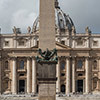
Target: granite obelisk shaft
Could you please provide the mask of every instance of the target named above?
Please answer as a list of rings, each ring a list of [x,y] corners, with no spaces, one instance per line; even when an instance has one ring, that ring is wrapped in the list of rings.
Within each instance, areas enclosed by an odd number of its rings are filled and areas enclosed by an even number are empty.
[[[55,0],[40,0],[40,27],[39,31],[40,29],[39,36],[39,48],[43,49],[41,50],[46,50],[48,47],[49,50],[53,50],[55,47],[55,4],[54,6]]]
[[[44,58],[42,61],[38,62],[38,74],[39,90],[39,100],[55,100],[56,98],[56,61],[50,60],[51,59],[46,59],[47,58],[51,55],[50,53],[56,48],[55,41],[55,0],[40,0],[40,18],[39,35],[39,47],[42,51],[46,51],[43,53],[42,52],[42,57],[45,56],[45,61]]]

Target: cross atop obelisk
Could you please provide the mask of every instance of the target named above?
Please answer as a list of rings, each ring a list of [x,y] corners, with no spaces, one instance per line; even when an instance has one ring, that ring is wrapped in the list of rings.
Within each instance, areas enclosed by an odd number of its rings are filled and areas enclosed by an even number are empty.
[[[45,51],[48,47],[49,50],[53,50],[56,46],[55,45],[55,0],[40,0],[40,25],[39,29],[40,27],[39,31],[40,29],[39,34],[39,48]]]

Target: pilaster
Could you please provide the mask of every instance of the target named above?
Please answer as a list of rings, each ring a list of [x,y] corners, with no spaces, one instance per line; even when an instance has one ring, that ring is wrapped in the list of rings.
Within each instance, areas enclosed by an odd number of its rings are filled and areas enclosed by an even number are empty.
[[[31,60],[28,56],[27,61],[27,93],[31,93],[31,71],[30,60]]]
[[[75,70],[75,58],[72,58],[72,92],[75,93],[76,91],[76,81],[75,78],[76,80],[75,73],[76,73]]]
[[[36,61],[35,57],[32,57],[32,93],[35,94],[36,92],[36,85],[37,87],[36,82]]]
[[[60,58],[58,58],[58,64],[56,66],[56,75],[57,79],[56,84],[56,92],[59,93],[60,93],[61,89],[60,88]]]
[[[70,58],[67,57],[66,60],[66,94],[69,94],[71,90],[71,77],[70,74],[71,76],[70,71]]]
[[[13,94],[17,94],[17,72],[16,59],[18,58],[13,58],[13,60],[12,58],[13,62],[12,75],[12,92]]]

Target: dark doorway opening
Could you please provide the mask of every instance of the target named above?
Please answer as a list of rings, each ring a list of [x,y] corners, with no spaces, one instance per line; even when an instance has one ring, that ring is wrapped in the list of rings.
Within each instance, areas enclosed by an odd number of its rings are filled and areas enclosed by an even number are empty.
[[[25,93],[25,80],[19,80],[19,93]]]
[[[61,92],[64,93],[65,93],[65,85],[61,85]]]
[[[39,85],[37,85],[37,92],[38,94]]]
[[[82,93],[83,93],[83,80],[78,80],[77,83],[77,92]]]

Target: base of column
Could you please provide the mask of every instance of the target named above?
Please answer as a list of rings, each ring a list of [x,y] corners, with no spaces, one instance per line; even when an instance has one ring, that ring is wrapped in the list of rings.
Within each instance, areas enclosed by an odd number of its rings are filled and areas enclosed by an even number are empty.
[[[17,93],[12,93],[13,95],[17,95]]]

